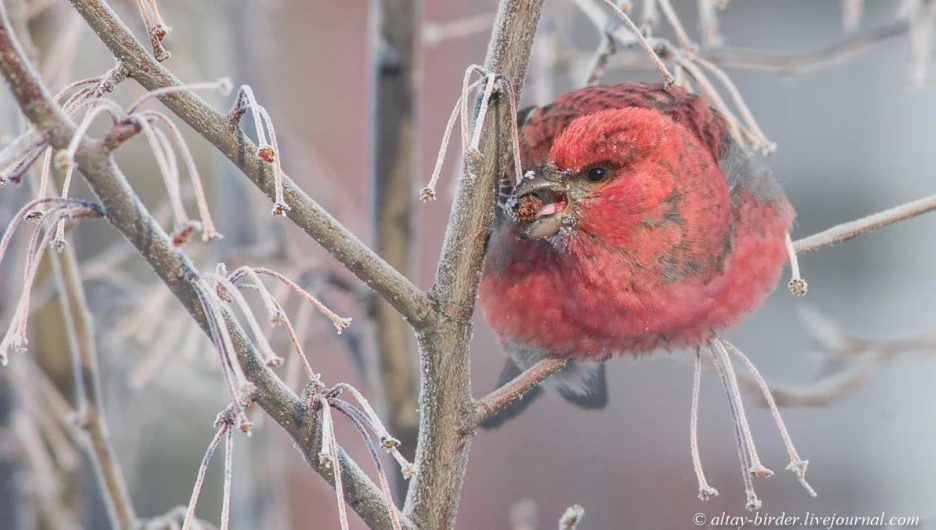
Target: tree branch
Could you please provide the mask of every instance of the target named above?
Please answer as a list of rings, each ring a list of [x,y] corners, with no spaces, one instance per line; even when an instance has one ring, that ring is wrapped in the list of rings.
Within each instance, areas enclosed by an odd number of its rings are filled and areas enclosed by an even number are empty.
[[[857,56],[892,38],[906,34],[909,30],[908,21],[897,21],[857,33],[845,40],[816,51],[792,54],[781,54],[759,50],[750,50],[722,47],[702,50],[698,55],[714,63],[729,67],[770,71],[790,75],[795,75],[812,71],[832,63]],[[614,38],[623,49],[639,50],[638,41],[629,30],[619,21],[608,15],[598,4],[598,0],[572,0],[600,31]],[[673,45],[663,39],[655,38],[651,42],[661,57],[665,57],[668,51],[674,49]]]
[[[711,61],[729,67],[768,71],[788,75],[796,75],[809,72],[839,61],[843,61],[866,52],[884,42],[907,33],[910,25],[905,21],[897,21],[857,33],[845,40],[815,51],[795,54],[779,54],[766,51],[729,48],[716,48],[701,52],[702,56]]]
[[[476,123],[474,127],[482,127],[479,148],[482,158],[471,158],[465,175],[460,179],[449,220],[439,263],[429,297],[444,315],[437,326],[418,334],[422,380],[420,392],[420,430],[416,461],[418,472],[409,490],[404,511],[420,528],[443,529],[453,528],[473,430],[471,409],[469,345],[472,335],[472,318],[486,245],[494,212],[497,181],[504,171],[508,133],[516,118],[509,110],[501,90],[491,98],[491,106],[483,123]],[[544,0],[500,0],[484,66],[485,70],[503,76],[512,86],[519,100],[534,39]],[[476,115],[482,102],[480,97],[475,106]]]
[[[814,308],[803,308],[800,315],[803,324],[816,345],[816,349],[824,358],[819,372],[809,383],[794,385],[770,385],[770,392],[777,406],[784,407],[827,406],[845,398],[867,384],[871,379],[879,374],[888,363],[898,356],[913,352],[936,351],[936,334],[930,333],[915,337],[900,339],[870,339],[846,334],[834,320]],[[748,375],[738,380],[759,404],[763,406],[769,405],[755,378]]]
[[[151,216],[100,141],[84,138],[80,143],[75,158],[84,177],[105,208],[108,221],[125,236],[206,332],[209,328],[199,299],[189,279],[198,274],[185,254],[172,246],[170,238]],[[334,484],[331,468],[325,469],[318,460],[321,430],[317,415],[303,403],[267,368],[240,326],[228,312],[225,317],[239,360],[248,378],[257,388],[253,398],[294,440],[311,466],[330,483]],[[35,72],[24,58],[9,29],[4,9],[0,3],[0,69],[26,117],[44,133],[52,147],[59,149],[67,147],[75,131],[75,125],[54,102]],[[371,528],[392,528],[382,492],[351,460],[345,457],[341,466],[347,502]],[[403,519],[406,528],[414,528],[410,522]]]
[[[561,358],[546,358],[539,361],[514,379],[503,386],[493,391],[483,398],[476,401],[473,422],[476,426],[528,392],[541,382],[567,365],[570,360]]]
[[[794,248],[797,254],[803,254],[815,251],[851,239],[894,223],[936,210],[936,194],[913,201],[850,222],[844,223],[794,242]]]
[[[312,199],[283,173],[284,196],[291,209],[287,214],[290,219],[318,242],[333,256],[392,305],[417,329],[427,326],[433,319],[427,297],[411,282],[377,255]],[[230,160],[262,191],[272,199],[276,198],[272,168],[255,157],[256,146],[228,117],[211,108],[202,98],[190,92],[182,91],[158,96],[162,102],[196,131],[214,145]],[[69,0],[111,52],[122,61],[131,76],[149,91],[182,84],[173,74],[152,58],[108,5],[102,0]]]
[[[419,34],[418,20],[420,13],[418,0],[377,0],[372,3],[371,16],[378,32],[371,36],[371,84],[374,124],[371,130],[371,164],[372,230],[375,251],[393,267],[405,275],[412,270],[414,180],[417,168],[417,128],[414,111],[416,104],[416,53]],[[412,346],[412,330],[390,304],[372,295],[369,311],[375,330],[374,335],[390,430],[401,442],[400,447],[407,459],[413,460],[417,441],[419,421],[416,362]],[[398,480],[399,491],[405,492],[407,482]]]
[[[135,511],[117,458],[110,440],[100,386],[96,347],[90,310],[87,305],[74,250],[67,246],[60,255],[54,251],[49,253],[53,267],[70,349],[72,353],[72,360],[78,399],[77,408],[81,428],[87,432],[89,456],[99,483],[112,528],[127,530],[133,530],[137,522]]]

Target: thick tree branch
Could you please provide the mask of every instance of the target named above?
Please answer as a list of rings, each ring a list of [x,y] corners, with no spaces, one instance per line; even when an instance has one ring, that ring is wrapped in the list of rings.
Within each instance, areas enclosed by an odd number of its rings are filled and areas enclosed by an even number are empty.
[[[404,511],[421,528],[444,529],[453,528],[473,430],[471,409],[469,345],[472,335],[472,318],[486,245],[494,212],[496,186],[505,166],[509,133],[515,118],[502,92],[493,97],[485,121],[474,126],[482,127],[479,146],[481,155],[470,160],[466,173],[460,180],[449,221],[434,284],[429,293],[430,298],[443,314],[443,318],[435,328],[418,333],[422,379],[420,394],[420,432],[416,460],[418,472],[410,488]],[[484,65],[485,70],[503,76],[513,87],[519,100],[534,39],[544,0],[501,0]],[[476,102],[476,114],[481,101]]]
[[[486,246],[493,218],[496,182],[504,170],[504,164],[508,155],[506,138],[515,119],[508,111],[505,97],[496,92],[491,101],[496,112],[489,112],[482,127],[480,146],[481,160],[469,160],[466,174],[462,176],[454,202],[434,283],[428,294],[452,320],[469,320],[472,314]],[[519,102],[531,49],[543,2],[534,0],[513,1],[501,1],[484,66],[485,70],[505,77],[512,85]],[[482,103],[479,96],[476,107]]]
[[[419,35],[420,2],[416,0],[374,0],[370,12],[378,33],[371,35],[371,83],[374,125],[371,129],[371,182],[373,242],[375,250],[392,267],[404,274],[412,272],[414,179],[417,170],[416,77],[417,46]],[[411,329],[392,306],[372,295],[370,309],[390,431],[401,441],[401,450],[410,461],[414,457],[419,425],[418,396],[418,381]],[[397,481],[403,492],[407,483]]]
[[[76,157],[80,171],[105,208],[109,222],[125,236],[206,332],[208,327],[200,301],[190,281],[197,273],[186,255],[172,246],[170,238],[147,211],[101,142],[86,138],[80,142]],[[320,424],[315,413],[305,405],[267,368],[240,326],[228,313],[225,320],[233,339],[238,358],[248,378],[257,387],[253,398],[294,440],[310,465],[330,483],[335,484],[330,470],[323,467],[317,457],[320,445]],[[44,133],[50,145],[58,149],[66,148],[75,131],[75,125],[54,102],[33,69],[25,60],[6,23],[5,12],[0,4],[0,68],[14,96],[27,118]],[[354,463],[345,457],[342,467],[346,501],[371,528],[392,528],[382,492]],[[412,524],[404,519],[405,528],[413,528]]]
[[[292,209],[286,214],[290,219],[322,245],[333,256],[392,305],[418,330],[432,321],[432,313],[426,297],[416,286],[377,255],[342,225],[284,174],[283,183],[286,202]],[[159,96],[162,102],[195,130],[213,144],[271,199],[275,197],[273,169],[255,156],[257,147],[228,117],[211,108],[204,100],[195,94],[183,91]],[[132,77],[149,90],[181,85],[181,81],[149,55],[104,0],[69,0],[111,52],[122,61]]]

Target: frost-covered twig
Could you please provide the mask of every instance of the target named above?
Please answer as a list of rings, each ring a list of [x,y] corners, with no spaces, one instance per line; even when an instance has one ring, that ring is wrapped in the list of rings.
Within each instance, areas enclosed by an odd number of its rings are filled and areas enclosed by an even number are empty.
[[[170,58],[171,54],[167,51],[163,45],[164,39],[171,30],[165,23],[161,17],[158,10],[156,0],[137,0],[137,4],[143,20],[145,28],[153,48],[154,55],[157,61],[164,61]]]
[[[247,379],[237,357],[234,344],[229,330],[225,322],[225,316],[222,306],[222,302],[218,297],[217,289],[213,288],[203,278],[194,278],[191,282],[199,300],[209,328],[209,334],[219,356],[222,370],[237,418],[240,429],[244,432],[248,432],[252,426],[245,414],[244,408],[251,399],[254,387]]]
[[[473,83],[466,85],[461,95],[456,102],[443,133],[441,144],[431,176],[429,183],[420,192],[421,199],[425,201],[435,200],[436,195],[435,189],[438,183],[441,173],[442,167],[454,126],[459,116],[464,116],[468,111],[462,110],[467,93],[477,88],[482,81],[479,79]],[[462,156],[464,156],[464,150],[467,134],[467,125],[464,119],[462,121],[462,146],[463,144]]]
[[[202,226],[203,241],[211,241],[223,237],[216,229],[210,213],[203,185],[193,156],[179,129],[174,122],[161,113],[150,111],[145,111],[141,114],[147,119],[161,123],[169,130],[176,145],[182,154],[192,184]]]
[[[873,231],[894,223],[908,219],[936,210],[936,194],[919,199],[852,221],[835,226],[826,230],[792,242],[797,254],[804,254],[837,244]]]
[[[584,508],[577,504],[569,507],[566,510],[560,518],[559,523],[559,530],[576,530],[577,526],[584,516],[585,512]]]
[[[663,78],[664,86],[667,87],[673,85],[674,79],[656,52],[637,26],[633,22],[627,14],[612,0],[599,0],[604,4],[610,8],[624,24],[632,34],[636,41],[643,49]],[[579,0],[574,1],[579,2]]]
[[[244,113],[249,109],[252,116],[259,146],[256,152],[257,158],[263,162],[273,166],[275,194],[274,201],[273,215],[284,216],[292,208],[286,203],[283,186],[283,173],[281,163],[281,155],[272,121],[267,110],[258,104],[252,89],[249,85],[242,85],[239,90],[234,105],[229,114],[231,121],[237,122]]]
[[[474,165],[484,156],[479,147],[484,119],[487,113],[488,103],[498,86],[502,92],[506,93],[508,101],[508,109],[511,115],[517,115],[517,95],[508,78],[488,71],[477,65],[470,65],[465,72],[462,91],[447,122],[434,169],[428,185],[421,190],[420,195],[423,201],[435,200],[436,188],[453,128],[460,111],[462,138],[462,155],[466,163],[463,167],[470,173]],[[510,134],[512,154],[512,171],[517,179],[521,173],[519,137],[518,126],[515,119],[510,126]],[[470,92],[483,85],[484,90],[480,98],[477,115],[472,124],[473,128],[469,136],[468,103]],[[483,77],[473,82],[469,82],[473,73],[478,73]]]
[[[803,486],[811,496],[816,497],[816,493],[810,485],[806,482],[805,477],[808,461],[800,458],[787,431],[786,427],[766,382],[754,365],[745,354],[728,341],[721,342],[742,362],[762,392],[780,433],[791,460],[787,468],[793,472]]]
[[[71,248],[60,254],[52,253],[51,258],[74,368],[75,386],[78,402],[77,411],[80,425],[87,436],[86,445],[111,523],[116,528],[131,528],[136,525],[137,520],[134,508],[118,459],[111,442],[105,414],[103,397],[101,393],[97,350],[90,310],[86,301],[75,254]]]
[[[492,416],[515,400],[520,399],[529,391],[541,382],[568,364],[568,359],[552,358],[547,358],[538,362],[507,384],[475,402],[475,410],[472,421],[472,425],[478,425],[486,419]]]
[[[190,530],[194,517],[194,513],[201,490],[208,465],[215,450],[223,438],[226,440],[225,446],[226,450],[224,472],[224,492],[221,519],[221,530],[226,530],[229,519],[230,504],[231,456],[233,445],[233,432],[238,420],[239,414],[234,406],[229,406],[217,416],[214,425],[217,430],[207,449],[197,473],[193,490],[182,526],[182,530]]]
[[[718,491],[714,488],[710,486],[705,476],[699,452],[698,439],[698,411],[702,362],[701,361],[701,347],[695,351],[694,373],[690,419],[690,451],[699,488],[698,497],[702,500],[707,500],[718,495]]]
[[[416,473],[412,465],[404,459],[397,449],[399,442],[388,434],[380,419],[364,397],[353,387],[344,383],[340,383],[330,388],[325,387],[320,380],[315,379],[308,384],[303,392],[303,400],[316,410],[320,410],[322,419],[321,446],[319,453],[320,464],[334,468],[335,487],[339,510],[339,519],[343,530],[348,530],[347,521],[344,509],[345,502],[343,489],[341,483],[340,448],[335,437],[334,421],[332,409],[341,413],[349,419],[362,437],[377,468],[378,475],[391,525],[394,530],[400,530],[402,526],[393,503],[386,475],[368,431],[379,437],[382,447],[393,455],[401,465],[403,476],[408,479]],[[337,397],[343,392],[349,392],[362,407],[363,411],[348,402]]]
[[[258,267],[253,269],[253,273],[272,277],[286,285],[294,292],[310,303],[331,321],[340,334],[352,323],[350,318],[340,316],[323,304],[316,298],[293,281],[281,274],[265,267]],[[235,283],[247,274],[243,269],[239,269],[231,274],[231,281]]]
[[[43,224],[39,224],[33,231],[33,235],[28,247],[29,251],[26,259],[24,276],[20,298],[16,304],[12,320],[0,343],[0,364],[5,365],[8,361],[8,355],[11,350],[15,352],[25,350],[27,342],[27,322],[29,314],[31,288],[45,249],[51,241],[54,234],[53,230],[45,230],[43,236]],[[99,205],[85,201],[49,198],[31,201],[18,212],[0,240],[0,259],[2,259],[16,229],[25,217],[25,214],[40,204],[51,203],[56,204],[47,214],[53,224],[60,220],[103,216],[104,212]]]
[[[824,365],[828,366],[815,381],[800,386],[768,384],[769,396],[761,392],[764,384],[753,377],[745,378],[740,381],[746,389],[761,405],[770,407],[773,400],[777,407],[813,407],[826,406],[845,398],[863,387],[896,357],[912,352],[936,352],[936,334],[930,333],[901,340],[877,340],[858,337],[845,333],[833,319],[816,309],[807,306],[801,309],[800,318],[824,358]]]

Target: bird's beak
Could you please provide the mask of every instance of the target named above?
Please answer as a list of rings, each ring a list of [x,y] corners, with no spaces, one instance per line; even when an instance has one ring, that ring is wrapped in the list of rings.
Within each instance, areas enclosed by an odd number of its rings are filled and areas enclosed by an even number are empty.
[[[526,239],[542,239],[556,234],[561,228],[564,215],[568,211],[571,199],[567,189],[562,183],[565,175],[549,163],[523,176],[511,195],[510,207],[515,219],[521,226],[520,237]]]

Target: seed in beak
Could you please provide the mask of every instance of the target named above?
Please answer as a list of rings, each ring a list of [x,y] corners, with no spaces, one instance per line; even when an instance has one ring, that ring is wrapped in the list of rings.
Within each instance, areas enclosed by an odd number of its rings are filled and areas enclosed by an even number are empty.
[[[528,194],[520,197],[516,214],[516,220],[523,222],[532,222],[538,217],[538,213],[544,208],[544,201],[536,194]]]

